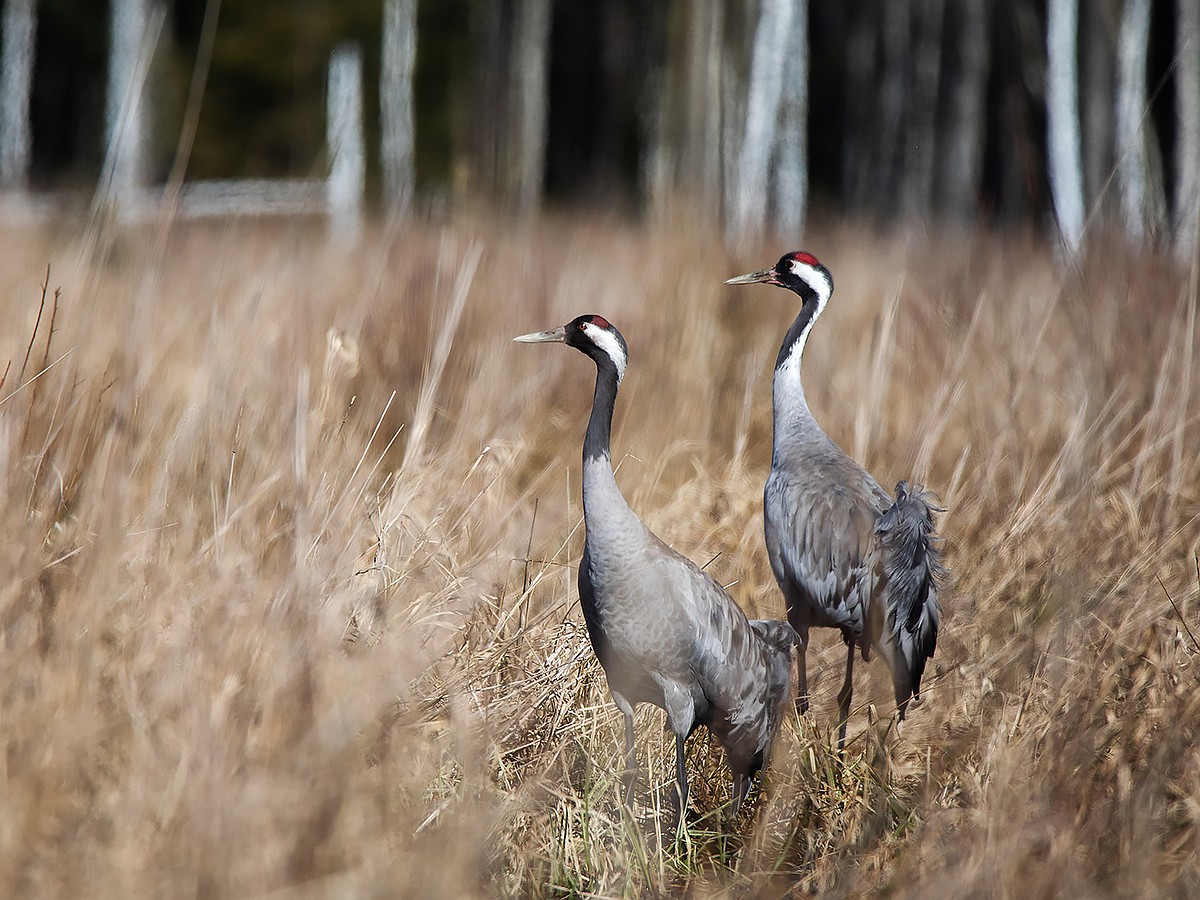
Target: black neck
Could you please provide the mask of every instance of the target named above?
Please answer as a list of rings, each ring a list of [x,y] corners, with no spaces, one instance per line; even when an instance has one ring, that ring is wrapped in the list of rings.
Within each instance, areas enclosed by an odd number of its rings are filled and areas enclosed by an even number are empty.
[[[585,437],[583,451],[584,462],[601,458],[611,461],[611,426],[618,386],[618,377],[615,365],[606,354],[602,354],[595,360],[597,367],[597,376],[592,410]]]
[[[800,339],[804,331],[812,322],[818,309],[818,301],[814,298],[804,299],[800,311],[787,332],[780,348],[775,365],[776,370],[783,365],[791,353],[794,346]]]

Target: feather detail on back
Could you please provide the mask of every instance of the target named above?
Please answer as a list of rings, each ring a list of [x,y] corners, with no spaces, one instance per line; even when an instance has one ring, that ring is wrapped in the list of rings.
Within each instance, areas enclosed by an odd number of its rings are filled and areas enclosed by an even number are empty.
[[[738,630],[732,634],[728,666],[719,670],[712,669],[713,656],[709,656],[703,673],[698,672],[699,681],[720,700],[709,712],[706,723],[725,748],[735,779],[750,779],[766,765],[773,744],[786,713],[792,693],[792,651],[801,640],[788,623],[781,621],[749,620],[740,619]]]
[[[828,478],[829,468],[818,463],[805,470],[799,466],[773,469],[764,492],[764,510],[768,550],[777,579],[783,587],[793,624],[839,627],[856,638],[866,633],[867,606],[883,573],[877,569],[872,552],[876,540],[874,530],[877,518],[891,500],[870,478],[839,481]]]
[[[765,759],[769,755],[770,746],[788,708],[792,693],[792,670],[793,650],[802,643],[801,638],[788,622],[775,620],[750,620],[749,625],[760,638],[767,649],[765,689],[769,721],[763,728],[766,738],[761,747]]]

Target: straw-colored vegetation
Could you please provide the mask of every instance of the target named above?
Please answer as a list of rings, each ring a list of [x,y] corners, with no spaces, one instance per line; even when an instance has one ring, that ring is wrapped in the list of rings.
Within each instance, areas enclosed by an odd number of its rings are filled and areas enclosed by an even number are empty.
[[[619,721],[581,625],[572,571],[582,546],[578,455],[594,377],[588,360],[564,348],[511,345],[510,336],[599,311],[621,327],[632,349],[613,441],[627,498],[661,536],[717,574],[755,615],[783,614],[761,540],[761,488],[770,461],[770,364],[796,303],[785,291],[726,289],[723,278],[770,263],[786,247],[773,241],[737,256],[681,225],[660,229],[561,221],[521,229],[475,224],[374,233],[358,248],[330,246],[317,225],[177,227],[160,256],[155,234],[127,233],[89,253],[68,233],[5,232],[0,287],[0,484],[4,539],[0,549],[0,894],[7,896],[454,896],[745,892],[909,896],[1194,896],[1200,892],[1200,572],[1200,415],[1196,275],[1116,251],[1097,255],[1077,274],[1063,274],[1043,248],[1023,241],[890,238],[819,228],[807,243],[832,268],[838,288],[805,357],[809,399],[828,430],[887,485],[914,474],[940,494],[951,584],[924,701],[897,734],[883,665],[862,666],[845,763],[830,748],[844,650],[836,633],[816,632],[809,658],[813,710],[787,723],[763,790],[731,830],[714,816],[729,795],[722,755],[699,734],[689,742],[695,816],[686,841],[669,834],[672,748],[657,710],[640,715],[638,817],[631,825],[619,816]]]

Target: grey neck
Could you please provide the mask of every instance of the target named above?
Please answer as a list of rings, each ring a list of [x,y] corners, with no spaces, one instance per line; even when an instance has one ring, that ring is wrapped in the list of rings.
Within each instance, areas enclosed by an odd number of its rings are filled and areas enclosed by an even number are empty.
[[[813,300],[804,303],[798,315],[789,329],[778,354],[773,380],[773,465],[777,465],[794,450],[801,449],[812,440],[829,440],[812,415],[806,400],[801,377],[801,361],[808,335],[820,311],[818,304]]]
[[[612,420],[619,379],[617,371],[611,360],[602,355],[596,362],[598,371],[592,410],[583,446],[583,479],[582,490],[587,543],[594,553],[604,553],[604,548],[613,546],[623,534],[633,533],[634,516],[617,485],[611,461],[610,441]]]
[[[586,432],[583,449],[584,464],[602,459],[608,461],[611,468],[611,426],[619,380],[615,365],[605,355],[596,361],[597,375],[592,410]]]

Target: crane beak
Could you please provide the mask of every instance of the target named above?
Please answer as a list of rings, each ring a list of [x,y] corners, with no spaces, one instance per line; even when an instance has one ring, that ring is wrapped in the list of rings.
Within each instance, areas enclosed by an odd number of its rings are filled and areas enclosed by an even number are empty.
[[[779,285],[774,268],[769,268],[756,272],[738,276],[726,280],[725,284],[736,285],[762,283]]]
[[[513,342],[531,343],[554,342],[566,342],[566,326],[560,326],[554,329],[546,331],[524,334],[513,338]]]

